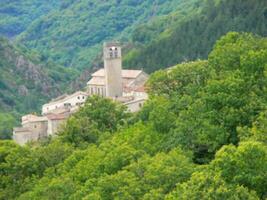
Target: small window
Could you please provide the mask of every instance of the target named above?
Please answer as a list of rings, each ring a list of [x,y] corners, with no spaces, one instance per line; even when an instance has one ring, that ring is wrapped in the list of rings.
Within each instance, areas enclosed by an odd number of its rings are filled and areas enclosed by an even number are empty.
[[[85,96],[83,96],[82,99],[85,99]]]
[[[119,57],[118,56],[118,48],[116,46],[115,50],[114,55],[115,53],[115,58]]]
[[[113,51],[111,47],[109,50],[109,53],[111,59],[113,56]]]
[[[76,97],[79,99],[80,99],[80,96]]]
[[[64,107],[70,107],[72,105],[70,103],[66,103],[65,102]]]
[[[142,103],[139,103],[139,108],[143,107],[142,106]]]
[[[34,128],[37,128],[37,125],[34,125]]]

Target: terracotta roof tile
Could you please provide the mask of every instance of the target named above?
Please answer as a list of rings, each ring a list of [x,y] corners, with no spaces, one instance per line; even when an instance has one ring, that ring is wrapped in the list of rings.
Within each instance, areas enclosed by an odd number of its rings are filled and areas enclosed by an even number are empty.
[[[86,84],[89,85],[95,85],[104,86],[105,85],[105,81],[104,77],[99,77],[95,76],[97,77],[92,77],[91,80]]]

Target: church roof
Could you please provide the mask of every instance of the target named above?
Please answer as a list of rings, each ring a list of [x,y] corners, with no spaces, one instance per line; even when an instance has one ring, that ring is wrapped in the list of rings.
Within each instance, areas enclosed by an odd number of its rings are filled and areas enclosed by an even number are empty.
[[[144,71],[140,70],[127,70],[123,69],[122,72],[122,78],[136,78]],[[103,67],[102,69],[100,69],[91,75],[94,77],[104,77],[105,75],[105,71]]]
[[[87,85],[93,85],[104,86],[105,85],[105,81],[104,77],[94,76],[96,77],[92,77],[88,83],[87,81]]]

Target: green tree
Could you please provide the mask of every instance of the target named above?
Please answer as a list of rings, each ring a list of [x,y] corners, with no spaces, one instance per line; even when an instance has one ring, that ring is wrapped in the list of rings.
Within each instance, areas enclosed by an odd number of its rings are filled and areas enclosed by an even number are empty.
[[[114,133],[118,128],[127,124],[127,119],[129,119],[130,115],[126,110],[124,106],[111,100],[96,96],[88,98],[83,108],[82,107],[79,111],[69,118],[64,128],[60,134],[60,138],[64,141],[69,142],[77,146],[83,146],[87,143],[95,143],[98,139],[101,133],[108,132]]]
[[[195,200],[201,199],[206,200],[211,200],[209,199],[218,200],[224,199],[235,200],[240,200],[244,199],[253,200],[260,200],[255,193],[242,186],[228,184],[223,180],[219,174],[210,173],[206,172],[195,172],[189,181],[181,184],[178,184],[176,189],[168,195],[166,196],[165,200],[173,200],[177,199],[186,200],[190,199]]]
[[[220,150],[216,154],[215,160],[211,164],[214,170],[221,173],[221,177],[229,183],[234,184],[242,185],[248,188],[257,192],[258,196],[264,199],[266,196],[266,189],[267,185],[266,181],[267,175],[266,173],[267,169],[267,150],[266,145],[259,142],[248,141],[241,143],[238,147],[232,146],[234,145],[225,146]]]
[[[10,114],[8,113],[0,113],[0,139],[9,139],[11,137],[12,133],[12,129],[16,122],[15,118]]]

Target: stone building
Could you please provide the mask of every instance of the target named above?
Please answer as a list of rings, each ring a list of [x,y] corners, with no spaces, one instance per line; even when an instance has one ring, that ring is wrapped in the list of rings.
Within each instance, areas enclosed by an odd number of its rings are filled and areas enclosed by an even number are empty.
[[[122,94],[119,96],[126,96],[138,87],[144,87],[144,85],[148,78],[147,74],[141,70],[121,70],[122,84]],[[92,74],[92,78],[88,81],[87,86],[87,93],[90,95],[97,95],[105,97],[109,97],[106,92],[105,71],[104,67]]]
[[[68,114],[50,114],[46,116],[38,116],[31,114],[28,115],[24,116],[23,115],[22,120],[21,127],[14,128],[13,131],[13,140],[17,143],[21,145],[23,145],[28,142],[31,141],[37,141],[38,139],[46,137],[51,135],[51,136],[55,135],[62,124],[69,116]]]
[[[80,106],[84,104],[88,96],[89,95],[85,92],[79,91],[73,94],[69,95],[63,95],[55,99],[54,99],[48,103],[43,105],[42,108],[42,115],[46,115],[50,113],[62,113],[77,109]]]
[[[88,81],[87,86],[87,91],[89,95],[100,95],[100,96],[112,98],[123,103],[128,107],[129,111],[134,112],[139,111],[143,104],[148,97],[144,86],[148,78],[147,74],[141,70],[134,70],[122,69],[122,56],[120,44],[112,42],[113,43],[105,43],[103,50],[104,64],[104,68],[100,69],[96,72],[92,74],[92,78]]]
[[[30,141],[35,141],[41,138],[54,135],[57,133],[61,126],[71,114],[77,111],[85,102],[88,96],[88,94],[82,91],[78,91],[73,94],[69,95],[63,95],[42,106],[42,116],[38,116],[30,114],[22,117],[21,123],[22,127],[17,127],[13,129],[13,138],[18,144],[22,145]]]
[[[30,141],[35,141],[41,138],[55,135],[59,130],[62,125],[70,115],[77,111],[85,102],[89,95],[97,95],[113,99],[114,101],[118,101],[127,106],[130,112],[138,112],[148,97],[148,96],[145,90],[145,83],[149,76],[141,70],[132,70],[122,69],[122,56],[120,44],[112,42],[113,43],[105,43],[103,48],[104,62],[104,68],[100,69],[92,74],[92,78],[87,82],[87,92],[78,91],[70,95],[63,95],[52,100],[48,103],[42,106],[42,116],[30,115],[23,116],[21,126],[13,129],[13,138],[18,144],[23,145]]]

